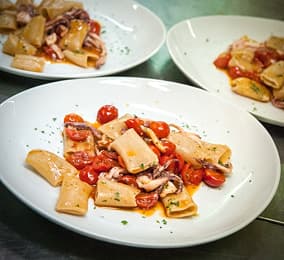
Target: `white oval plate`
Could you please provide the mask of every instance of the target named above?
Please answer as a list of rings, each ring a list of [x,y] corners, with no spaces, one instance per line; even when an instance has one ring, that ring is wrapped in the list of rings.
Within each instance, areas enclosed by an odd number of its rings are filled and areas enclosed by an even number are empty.
[[[238,16],[209,16],[207,17],[198,17],[183,21],[173,26],[169,31],[167,37],[167,46],[170,54],[174,62],[185,75],[206,90],[213,92],[232,103],[248,111],[257,117],[261,121],[284,127],[284,111],[275,107],[270,103],[262,103],[236,94],[231,91],[229,80],[225,73],[219,70],[214,66],[213,62],[218,55],[226,50],[231,43],[245,34],[252,38],[259,41],[265,41],[271,34],[284,37],[284,22],[280,21],[261,18]]]
[[[280,177],[280,162],[278,153],[272,139],[266,130],[254,117],[207,92],[200,89],[176,83],[150,79],[115,77],[69,80],[56,82],[29,89],[10,98],[0,105],[1,126],[0,131],[0,165],[1,181],[21,200],[40,214],[61,226],[92,238],[119,244],[140,247],[165,248],[191,246],[215,240],[233,233],[244,227],[252,221],[268,206],[276,191]],[[135,212],[94,207],[93,201],[89,199],[89,209],[86,217],[80,217],[57,213],[54,208],[59,194],[59,188],[52,187],[43,179],[25,166],[24,160],[30,149],[41,148],[62,155],[63,149],[61,132],[64,115],[71,112],[78,113],[88,120],[95,121],[97,109],[104,104],[113,104],[118,107],[121,115],[127,112],[158,120],[163,120],[185,126],[197,133],[206,141],[227,144],[232,150],[233,172],[221,189],[215,189],[202,185],[193,197],[199,208],[199,215],[193,218],[179,219],[167,219],[157,211],[155,215],[146,218]],[[128,221],[126,225],[121,224],[123,220]]]
[[[44,71],[40,73],[26,71],[13,68],[10,65],[12,60],[11,56],[2,53],[2,46],[7,36],[0,35],[0,70],[23,76],[44,79],[55,79],[93,77],[114,74],[131,68],[142,63],[154,55],[164,43],[166,38],[166,29],[159,17],[146,8],[134,1],[130,0],[119,1],[113,0],[103,1],[105,0],[77,0],[83,3],[84,7],[88,12],[91,18],[98,20],[102,26],[102,32],[101,36],[105,43],[108,54],[106,62],[100,69],[88,68],[83,68],[70,64],[50,64],[46,63]],[[36,4],[41,1],[35,1]]]

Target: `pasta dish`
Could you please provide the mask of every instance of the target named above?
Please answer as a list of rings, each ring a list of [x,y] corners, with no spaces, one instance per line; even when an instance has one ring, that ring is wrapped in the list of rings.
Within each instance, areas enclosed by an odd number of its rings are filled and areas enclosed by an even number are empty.
[[[258,42],[246,36],[245,35],[231,44],[227,50],[219,55],[214,62],[215,66],[220,69],[225,70],[231,79],[231,87],[232,91],[240,95],[251,98],[258,101],[265,102],[271,102],[276,107],[284,110],[284,38],[272,36],[263,42]]]
[[[99,22],[90,18],[89,14],[83,7],[82,3],[73,1],[55,0],[43,0],[39,5],[35,5],[32,0],[19,0],[14,4],[8,0],[4,0],[0,2],[0,32],[8,35],[6,40],[3,45],[3,53],[13,56],[11,66],[18,69],[26,70],[36,72],[42,72],[46,61],[53,62],[65,62],[86,68],[91,67],[98,69],[105,63],[107,54],[106,48],[104,43],[100,36],[101,30],[101,26]]]
[[[227,145],[210,143],[203,140],[197,134],[187,131],[175,124],[143,118],[130,114],[120,116],[117,108],[112,105],[104,105],[97,112],[96,122],[92,123],[84,119],[76,113],[65,114],[62,132],[64,151],[62,157],[51,152],[40,149],[33,149],[27,154],[26,161],[27,165],[41,176],[53,186],[60,186],[60,193],[55,208],[58,212],[77,215],[85,215],[88,210],[88,201],[92,198],[96,207],[107,207],[125,209],[141,209],[146,211],[155,208],[158,204],[162,204],[166,216],[172,218],[179,218],[195,216],[198,212],[198,208],[187,188],[191,186],[197,187],[202,183],[213,188],[222,187],[228,175],[232,172],[231,151]]]

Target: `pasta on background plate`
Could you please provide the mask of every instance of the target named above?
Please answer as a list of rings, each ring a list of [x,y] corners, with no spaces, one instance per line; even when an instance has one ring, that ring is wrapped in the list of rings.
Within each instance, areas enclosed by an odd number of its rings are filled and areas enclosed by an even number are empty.
[[[186,131],[180,126],[162,121],[143,118],[128,114],[119,117],[119,110],[114,105],[104,105],[97,112],[96,122],[85,121],[79,114],[71,113],[65,115],[62,133],[64,149],[62,158],[50,152],[42,150],[30,150],[25,161],[29,165],[53,186],[61,186],[59,197],[55,208],[58,212],[77,215],[85,215],[88,209],[88,200],[92,198],[96,206],[126,209],[140,209],[144,211],[155,209],[161,204],[164,209],[164,214],[170,218],[182,218],[196,216],[198,212],[198,205],[194,202],[192,189],[195,189],[203,183],[213,188],[220,187],[224,184],[228,175],[232,172],[231,151],[227,145],[209,143],[203,140],[197,134]]]
[[[231,44],[226,51],[222,53],[215,59],[214,63],[216,67],[225,71],[231,79],[231,87],[232,91],[240,95],[262,102],[271,102],[276,108],[284,109],[284,39],[283,37],[271,36],[263,42],[258,42],[252,39],[247,36],[243,36]]]
[[[74,1],[54,0],[43,0],[39,5],[35,5],[33,1],[29,0],[19,0],[14,3],[7,0],[0,2],[0,33],[9,34],[3,45],[3,53],[14,56],[11,66],[19,69],[37,72],[42,72],[46,61],[57,63],[63,62],[68,63],[86,68],[91,67],[98,69],[105,63],[107,54],[106,48],[104,43],[100,36],[101,28],[101,24],[97,21],[91,18],[88,13],[84,8],[82,3]],[[17,55],[25,55],[20,57]]]

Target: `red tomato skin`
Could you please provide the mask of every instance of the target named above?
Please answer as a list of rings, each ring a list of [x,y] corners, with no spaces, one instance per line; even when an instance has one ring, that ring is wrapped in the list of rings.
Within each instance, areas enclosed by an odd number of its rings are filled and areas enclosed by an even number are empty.
[[[216,188],[222,185],[225,181],[225,175],[216,171],[209,169],[205,169],[205,173],[203,177],[203,180],[208,186]]]
[[[97,115],[97,122],[101,123],[99,124],[104,124],[117,118],[118,118],[118,110],[115,106],[111,105],[104,105],[98,110]]]
[[[71,139],[71,140],[80,142],[81,141],[85,141],[89,135],[91,133],[87,130],[78,130],[74,128],[67,128],[69,127],[65,128],[66,135]]]
[[[132,118],[127,120],[126,119],[125,123],[128,128],[128,129],[133,128],[136,132],[138,135],[143,136],[144,134],[144,133],[141,127],[144,123],[144,121],[138,118]]]
[[[198,169],[194,169],[191,165],[190,163],[185,163],[183,168],[181,172],[181,176],[183,181],[185,185],[194,184],[194,185],[198,185],[202,182],[204,175],[204,169],[202,168]]]
[[[118,164],[115,160],[114,160],[102,154],[101,154],[94,157],[92,166],[94,169],[96,171],[100,173],[101,172],[106,172],[110,170],[112,168],[119,165]]]
[[[235,79],[239,77],[244,77],[254,80],[258,82],[260,82],[260,78],[255,73],[246,71],[242,71],[239,67],[235,66],[231,67],[229,67],[228,72],[229,76],[233,79]]]
[[[101,27],[100,23],[95,20],[90,20],[89,25],[90,23],[90,31],[97,34],[98,35],[100,35],[101,31]]]
[[[71,113],[66,115],[65,115],[64,119],[64,123],[71,122],[82,122],[80,123],[84,122],[84,119],[79,115],[75,113]]]
[[[68,162],[72,164],[75,168],[79,170],[84,168],[86,166],[93,163],[93,157],[88,154],[87,152],[82,151],[78,151],[69,155],[66,159]]]
[[[91,164],[86,166],[80,170],[79,177],[82,181],[86,182],[91,185],[95,185],[96,184],[98,179],[99,173],[94,170]]]
[[[159,197],[158,193],[154,192],[149,193],[143,192],[142,192],[137,195],[136,196],[136,202],[138,207],[142,209],[149,209],[153,207],[157,204]]]
[[[161,155],[161,154],[160,150],[154,145],[153,144],[149,144],[149,146],[154,153],[158,156],[159,159]]]
[[[255,51],[254,58],[258,60],[262,63],[264,68],[265,68],[272,64],[273,61],[276,61],[280,59],[280,56],[276,50],[270,48],[264,47],[260,47]]]
[[[231,57],[230,53],[225,53],[223,54],[222,54],[213,62],[216,67],[220,69],[226,69],[228,66],[229,62],[231,58]]]
[[[149,125],[149,128],[155,133],[158,138],[165,138],[169,135],[170,131],[169,125],[166,122],[162,121],[151,121]]]
[[[176,145],[173,143],[167,140],[162,140],[162,144],[165,148],[165,152],[162,153],[165,155],[169,155],[174,153],[176,149]]]
[[[118,181],[125,184],[135,187],[138,187],[136,180],[136,177],[132,175],[128,174],[124,175],[123,175],[118,178]]]

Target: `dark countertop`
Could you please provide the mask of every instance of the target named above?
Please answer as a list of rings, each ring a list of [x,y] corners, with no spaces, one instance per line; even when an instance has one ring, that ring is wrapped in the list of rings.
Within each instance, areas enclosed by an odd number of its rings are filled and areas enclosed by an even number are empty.
[[[0,259],[138,259],[249,259],[284,259],[284,226],[259,219],[255,220],[243,229],[225,238],[199,246],[176,249],[149,249],[135,248],[107,243],[81,236],[51,222],[36,213],[16,198],[1,182],[0,184]],[[161,18],[168,29],[176,23],[185,19],[197,16],[224,14],[249,15],[284,20],[284,0],[273,0],[269,1],[259,0],[238,1],[234,0],[167,0],[139,0],[138,2],[144,5],[154,12]],[[178,82],[193,85],[177,68],[171,59],[165,45],[164,45],[156,55],[146,62],[130,70],[117,74],[121,76],[132,76],[154,78]],[[282,166],[282,174],[278,190],[273,200],[261,216],[272,218],[284,221],[284,132],[283,128],[267,124],[263,124],[271,135],[278,149]],[[0,71],[0,102],[21,91],[46,82],[42,80],[30,79],[24,79]]]

